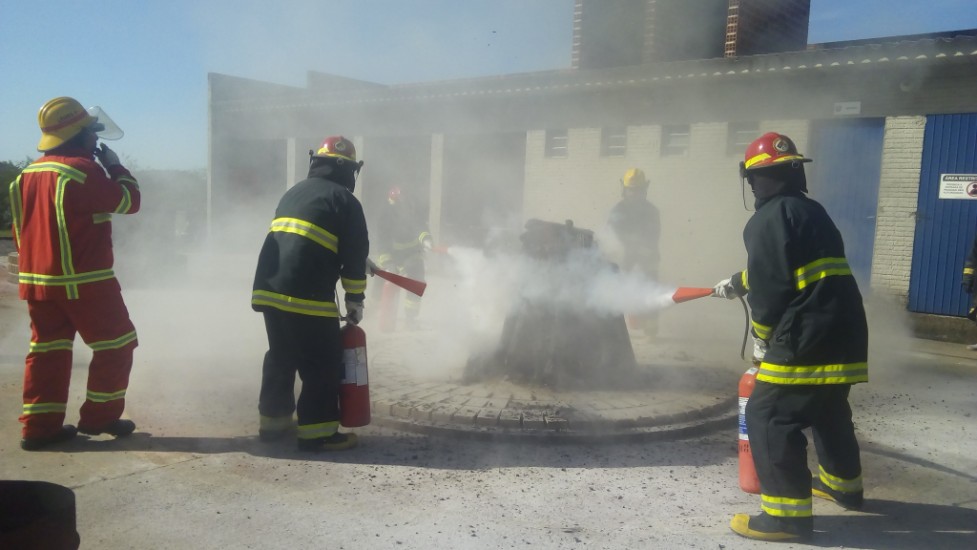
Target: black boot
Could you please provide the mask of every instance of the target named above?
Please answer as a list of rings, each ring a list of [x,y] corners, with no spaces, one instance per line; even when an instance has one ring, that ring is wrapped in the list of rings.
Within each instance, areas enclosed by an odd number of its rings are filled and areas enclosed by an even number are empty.
[[[20,445],[23,450],[30,451],[38,450],[48,446],[68,441],[76,437],[78,430],[72,425],[63,425],[59,431],[55,434],[50,436],[33,438],[23,438]]]
[[[746,514],[735,514],[730,524],[731,529],[738,534],[747,538],[766,541],[797,541],[809,538],[813,532],[813,517],[789,518],[782,518],[771,516],[762,511],[760,514],[751,517]]]
[[[812,495],[827,500],[834,502],[848,510],[862,510],[864,503],[863,491],[853,492],[843,492],[832,489],[824,484],[819,477],[812,478]]]

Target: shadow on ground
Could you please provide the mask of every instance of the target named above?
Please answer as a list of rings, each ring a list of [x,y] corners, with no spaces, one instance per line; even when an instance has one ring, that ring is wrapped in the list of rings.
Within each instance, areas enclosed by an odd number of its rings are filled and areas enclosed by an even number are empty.
[[[735,441],[674,441],[662,446],[649,445],[637,447],[624,444],[576,445],[572,444],[542,445],[537,443],[513,444],[426,437],[407,434],[360,434],[360,446],[350,451],[313,453],[297,451],[293,438],[268,444],[253,437],[158,437],[138,432],[127,438],[115,440],[81,436],[66,444],[41,451],[73,453],[108,452],[116,453],[133,452],[207,454],[244,453],[252,456],[277,459],[372,465],[393,465],[426,468],[472,470],[492,468],[519,467],[621,468],[688,465],[709,466],[732,460],[736,452]]]

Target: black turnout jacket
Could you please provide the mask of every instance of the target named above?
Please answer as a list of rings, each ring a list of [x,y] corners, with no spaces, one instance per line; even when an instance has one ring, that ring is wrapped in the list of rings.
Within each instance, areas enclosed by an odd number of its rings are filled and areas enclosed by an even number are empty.
[[[843,241],[840,233],[822,206],[797,190],[759,200],[756,212],[746,225],[743,235],[748,255],[747,269],[732,276],[733,287],[739,295],[746,295],[751,309],[753,331],[756,336],[768,342],[769,348],[759,368],[757,380],[779,384],[848,384],[868,381],[867,357],[868,331],[862,298],[845,256]]]
[[[328,179],[329,166],[310,169],[308,178],[298,183],[286,192],[281,199],[259,255],[252,293],[252,308],[258,312],[271,308],[299,314],[327,317],[340,317],[334,295],[337,284],[341,280],[347,301],[363,302],[366,285],[366,264],[369,248],[367,227],[362,207],[357,198],[343,186]]]

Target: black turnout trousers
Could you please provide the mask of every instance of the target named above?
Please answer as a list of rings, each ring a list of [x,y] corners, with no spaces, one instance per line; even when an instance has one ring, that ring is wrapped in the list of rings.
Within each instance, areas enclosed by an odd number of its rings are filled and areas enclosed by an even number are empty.
[[[823,385],[782,385],[757,381],[745,411],[751,450],[763,495],[803,499],[810,497],[812,476],[807,464],[807,439],[802,431],[810,426],[820,466],[829,474],[846,479],[855,479],[861,475],[860,455],[848,400],[851,384]]]
[[[338,318],[303,315],[270,309],[263,312],[270,350],[265,355],[262,372],[262,381],[259,399],[259,413],[263,416],[276,418],[291,415],[296,409],[294,391],[295,375],[297,371],[302,383],[297,405],[297,418],[299,426],[339,421],[338,399],[340,384],[343,374],[343,356]]]

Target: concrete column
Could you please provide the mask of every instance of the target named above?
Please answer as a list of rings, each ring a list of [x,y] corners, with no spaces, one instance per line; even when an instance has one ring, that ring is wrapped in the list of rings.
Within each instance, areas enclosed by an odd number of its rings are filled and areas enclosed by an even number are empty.
[[[430,193],[429,198],[429,216],[428,227],[434,238],[435,242],[441,242],[441,220],[443,189],[444,138],[443,134],[432,134],[431,141]]]

